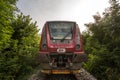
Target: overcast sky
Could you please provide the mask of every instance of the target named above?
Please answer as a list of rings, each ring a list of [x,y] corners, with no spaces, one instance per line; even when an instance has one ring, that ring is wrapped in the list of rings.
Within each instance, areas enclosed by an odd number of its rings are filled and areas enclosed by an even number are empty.
[[[19,0],[17,4],[17,6],[23,14],[27,15],[31,15],[29,16],[34,20],[32,21],[37,21],[37,26],[38,24],[39,28],[42,28],[44,24],[46,21],[57,20],[64,20],[75,21],[79,24],[81,31],[85,30],[85,28],[84,24],[87,23],[92,22],[94,21],[92,17],[92,15],[96,14],[96,12],[99,12],[101,15],[102,13],[105,9],[105,8],[109,7],[109,3],[108,1],[110,0]]]

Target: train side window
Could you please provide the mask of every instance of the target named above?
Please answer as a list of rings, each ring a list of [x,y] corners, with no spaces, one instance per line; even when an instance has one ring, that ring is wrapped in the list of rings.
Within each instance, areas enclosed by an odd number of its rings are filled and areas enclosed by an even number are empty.
[[[80,31],[78,25],[76,25],[76,44],[80,44]]]
[[[43,33],[42,36],[43,39],[42,40],[43,43],[41,44],[46,44],[47,43],[46,40],[46,30],[45,25],[44,25],[42,33]]]

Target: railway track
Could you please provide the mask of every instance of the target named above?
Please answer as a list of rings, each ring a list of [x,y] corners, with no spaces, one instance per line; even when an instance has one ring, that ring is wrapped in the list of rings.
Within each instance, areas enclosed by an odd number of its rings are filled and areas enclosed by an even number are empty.
[[[85,69],[81,68],[80,72],[81,70],[80,74],[75,74],[76,79],[79,80],[97,80],[94,76],[87,72]]]
[[[67,75],[59,74],[60,75],[56,74],[58,75],[53,74],[55,75],[49,74],[51,75],[45,74],[43,74],[39,71],[31,76],[30,79],[27,80],[98,80],[84,69],[82,67],[80,71],[82,71],[78,74],[71,74]]]

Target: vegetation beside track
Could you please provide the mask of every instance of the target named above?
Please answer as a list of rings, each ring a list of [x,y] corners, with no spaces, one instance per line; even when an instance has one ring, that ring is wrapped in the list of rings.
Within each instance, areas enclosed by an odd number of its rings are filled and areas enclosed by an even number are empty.
[[[40,40],[38,33],[39,30],[37,29],[36,22],[32,22],[30,16],[26,16],[19,12],[17,11],[19,11],[16,6],[16,4],[17,0],[0,0],[0,80],[23,80],[28,76],[26,75],[30,74],[33,69],[34,65],[35,65],[34,60],[35,55],[38,53],[39,40]]]
[[[88,61],[89,62],[85,63],[84,68],[88,70],[90,72],[99,80],[119,80],[120,78],[120,1],[118,0],[110,0],[110,2],[111,6],[109,7],[104,11],[102,16],[98,13],[95,15],[93,17],[95,21],[96,22],[86,24],[87,28],[87,31],[82,34],[83,36],[84,46],[85,50],[88,55]]]

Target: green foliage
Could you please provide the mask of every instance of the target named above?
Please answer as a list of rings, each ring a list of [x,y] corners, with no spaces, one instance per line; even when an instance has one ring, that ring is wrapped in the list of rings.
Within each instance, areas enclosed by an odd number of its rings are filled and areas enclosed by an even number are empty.
[[[22,79],[20,78],[26,75],[31,72],[32,68],[32,67],[34,64],[34,58],[36,54],[38,51],[39,37],[38,32],[39,30],[37,29],[36,22],[35,23],[31,22],[32,19],[28,16],[23,16],[25,15],[21,14],[19,15],[18,15],[14,22],[12,24],[14,31],[14,32],[11,38],[12,38],[12,39],[17,41],[16,46],[17,44],[17,48],[15,49],[14,47],[14,50],[19,59],[17,64],[20,66],[19,72],[17,73],[16,74],[16,79]]]
[[[14,76],[14,74],[13,74],[17,67],[17,65],[19,69],[19,66],[16,64],[15,64],[17,60],[17,57],[12,56],[15,54],[11,54],[11,50],[9,49],[11,46],[12,41],[11,38],[12,35],[14,30],[13,29],[11,25],[11,20],[13,19],[14,13],[14,12],[16,9],[15,5],[16,1],[17,0],[0,0],[0,80],[9,80],[9,79],[13,80]],[[12,70],[11,71],[11,72],[8,71]]]
[[[25,16],[22,14],[20,14],[16,15],[15,13],[17,9],[16,6],[16,1],[18,0],[0,0],[0,80],[23,80],[24,76],[25,76],[31,72],[29,71],[32,71],[34,65],[34,58],[36,54],[38,51],[39,37],[38,32],[39,30],[37,29],[36,22],[31,22],[32,18],[31,20],[30,16]]]
[[[13,32],[13,30],[11,26],[10,27],[11,21],[12,18],[13,20],[13,14],[14,14],[13,10],[14,12],[16,8],[14,4],[16,3],[16,0],[9,0],[11,1],[7,0],[0,0],[0,54],[2,50],[8,47],[9,47],[10,42],[10,38]]]
[[[116,0],[110,0],[110,2],[111,6],[107,9],[105,11],[102,18],[99,14],[93,16],[95,21],[96,22],[87,24],[86,25],[88,29],[88,32],[84,32],[83,35],[83,37],[85,41],[84,46],[85,44],[85,50],[88,55],[89,55],[89,59],[87,63],[86,63],[84,67],[93,74],[100,80],[118,80],[120,77],[120,35],[120,6],[118,1]]]

